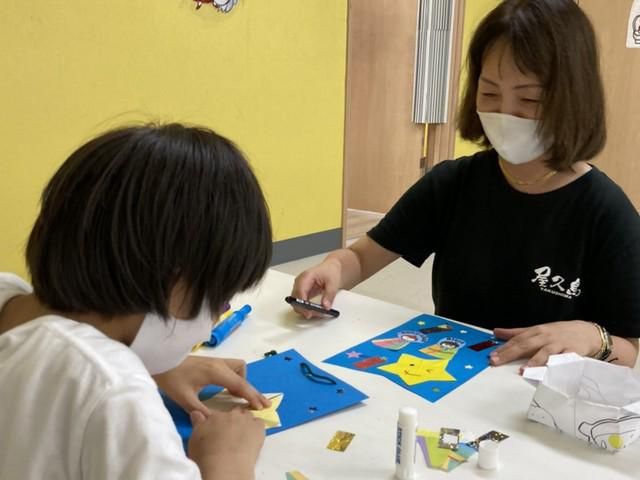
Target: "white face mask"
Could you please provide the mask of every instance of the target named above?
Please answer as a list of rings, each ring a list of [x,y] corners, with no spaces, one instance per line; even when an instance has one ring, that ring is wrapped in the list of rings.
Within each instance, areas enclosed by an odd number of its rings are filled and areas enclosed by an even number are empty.
[[[508,162],[516,165],[526,163],[539,157],[547,151],[547,147],[538,134],[539,120],[526,119],[506,114],[485,112],[477,112],[485,133],[491,144],[502,158]]]
[[[157,314],[151,312],[145,316],[138,332],[130,347],[142,361],[151,375],[162,373],[176,367],[186,358],[193,347],[198,343],[209,340],[212,327],[212,313],[205,303],[194,319],[180,319],[170,316],[166,320]]]

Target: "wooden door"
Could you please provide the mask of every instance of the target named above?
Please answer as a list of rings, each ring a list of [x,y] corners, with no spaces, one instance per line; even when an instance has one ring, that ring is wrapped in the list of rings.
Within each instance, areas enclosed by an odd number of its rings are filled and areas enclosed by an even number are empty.
[[[345,208],[386,213],[395,202],[421,175],[422,146],[424,126],[411,122],[413,78],[418,0],[350,0],[348,19],[348,47],[345,128]]]
[[[632,49],[626,48],[627,27],[632,0],[579,0],[579,5],[591,19],[598,37],[600,48],[601,63],[607,106],[607,123],[608,137],[605,149],[593,162],[597,166],[622,187],[637,209],[640,208],[640,49]]]

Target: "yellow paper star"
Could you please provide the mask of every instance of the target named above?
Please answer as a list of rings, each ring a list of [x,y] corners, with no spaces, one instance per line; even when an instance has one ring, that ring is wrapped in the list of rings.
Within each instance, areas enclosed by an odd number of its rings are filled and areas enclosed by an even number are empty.
[[[268,397],[271,402],[271,406],[265,408],[261,410],[251,410],[251,412],[255,418],[261,418],[265,423],[265,429],[267,429],[281,426],[280,419],[277,411],[285,394],[281,393],[274,396]]]
[[[444,359],[432,360],[422,358],[407,354],[402,354],[396,363],[385,365],[377,368],[398,375],[406,384],[411,386],[428,381],[455,381],[456,379],[446,371],[446,367],[449,361]]]
[[[265,429],[267,429],[281,426],[280,418],[277,411],[284,397],[283,393],[264,394],[271,402],[271,406],[263,408],[262,410],[249,410],[255,418],[259,418],[263,420],[265,424]],[[212,397],[202,402],[208,407],[213,410],[224,411],[228,411],[238,406],[242,406],[248,408],[248,402],[241,398],[233,396],[225,389]]]

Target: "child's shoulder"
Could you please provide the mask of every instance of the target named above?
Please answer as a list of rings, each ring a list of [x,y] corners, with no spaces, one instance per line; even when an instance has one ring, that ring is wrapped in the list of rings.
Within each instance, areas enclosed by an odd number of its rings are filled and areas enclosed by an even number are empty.
[[[48,378],[47,371],[56,372],[55,378],[60,382],[73,382],[81,380],[85,385],[89,383],[96,394],[110,387],[132,382],[146,384],[151,387],[155,385],[139,358],[125,345],[108,337],[92,326],[57,315],[47,315],[19,326],[0,336],[0,349],[3,353],[5,369],[11,363],[20,362],[19,368],[33,370],[34,375],[37,371],[44,379]],[[29,361],[23,362],[26,357]]]

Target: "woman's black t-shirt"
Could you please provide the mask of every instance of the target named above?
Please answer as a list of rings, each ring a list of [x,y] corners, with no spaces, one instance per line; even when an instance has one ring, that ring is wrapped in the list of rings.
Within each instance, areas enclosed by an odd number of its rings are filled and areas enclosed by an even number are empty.
[[[437,165],[408,190],[379,224],[367,234],[385,248],[401,255],[412,264],[419,266],[434,252],[433,291],[436,314],[491,329],[498,327],[522,327],[562,320],[587,320],[603,324],[612,334],[624,337],[640,337],[640,216],[622,190],[596,167],[566,186],[545,194],[525,194],[514,189],[507,183],[499,169],[497,154],[492,150]]]

